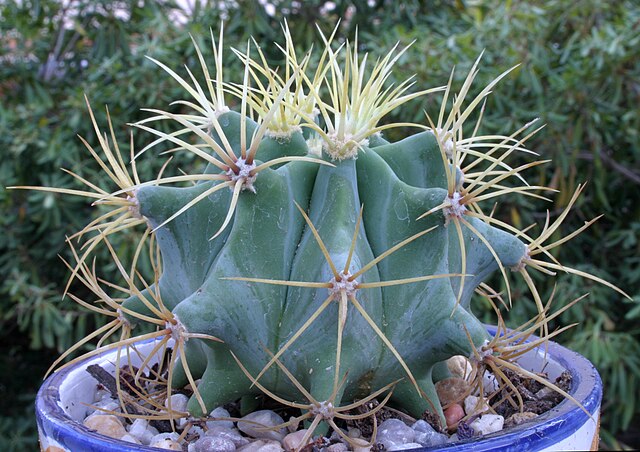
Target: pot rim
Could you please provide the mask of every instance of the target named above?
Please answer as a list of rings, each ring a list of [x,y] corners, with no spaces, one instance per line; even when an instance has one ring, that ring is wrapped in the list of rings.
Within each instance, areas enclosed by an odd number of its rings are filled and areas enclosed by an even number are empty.
[[[569,436],[591,419],[599,425],[598,419],[602,396],[602,382],[598,371],[588,359],[576,352],[553,341],[549,340],[547,350],[550,360],[555,361],[572,374],[572,382],[571,389],[567,392],[578,401],[591,416],[587,416],[583,409],[570,400],[565,399],[552,409],[538,416],[531,421],[484,436],[480,440],[472,438],[438,446],[410,449],[406,452],[423,452],[439,450],[450,451],[507,451],[540,450],[553,446]],[[495,326],[486,325],[488,331],[491,335],[495,335],[497,330]],[[536,339],[532,336],[526,343]]]
[[[552,341],[548,341],[547,355],[572,374],[572,386],[568,392],[590,413],[591,418],[578,406],[570,400],[563,400],[560,404],[529,422],[475,439],[463,440],[438,446],[417,448],[408,450],[414,452],[424,452],[437,450],[458,451],[471,449],[475,451],[518,450],[542,449],[553,445],[569,436],[592,418],[596,422],[602,396],[602,382],[597,370],[585,357]],[[140,452],[158,449],[126,442],[98,434],[72,419],[61,407],[59,389],[63,382],[72,371],[86,365],[90,362],[103,361],[108,354],[115,353],[115,350],[109,350],[55,372],[44,381],[38,392],[36,400],[36,418],[40,433],[65,445],[78,444],[85,451],[123,451]],[[495,326],[487,326],[488,332],[493,335],[497,332]],[[140,342],[140,344],[155,341],[152,339]]]

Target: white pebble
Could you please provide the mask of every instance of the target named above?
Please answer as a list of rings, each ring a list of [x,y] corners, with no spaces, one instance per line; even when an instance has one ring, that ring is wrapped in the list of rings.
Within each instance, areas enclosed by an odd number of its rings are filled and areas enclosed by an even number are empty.
[[[423,447],[431,447],[440,445],[445,444],[448,440],[448,435],[440,433],[433,431],[431,432],[417,432],[414,441],[419,444]]]
[[[189,397],[181,393],[171,394],[170,400],[171,402],[171,412],[187,413],[187,406],[189,399]],[[174,420],[176,423],[177,427],[183,429],[187,425],[189,421],[189,417],[181,417],[175,416]],[[169,408],[169,399],[165,399],[165,407]]]
[[[234,428],[234,423],[230,420],[224,420],[210,420],[206,421],[206,426],[210,429],[216,426],[224,427],[229,428]],[[227,410],[222,407],[218,407],[209,413],[209,418],[230,418],[230,414]]]
[[[298,430],[300,425],[300,421],[295,422],[295,417],[291,416],[290,416],[289,421],[290,422],[288,426],[287,427],[287,431],[290,433],[292,433]]]
[[[543,399],[548,398],[556,394],[556,392],[552,389],[548,387],[545,387],[537,391],[535,395],[540,399]]]
[[[467,415],[480,414],[487,412],[489,409],[485,399],[477,396],[469,395],[464,401],[464,410]]]
[[[158,430],[156,428],[149,425],[147,420],[143,419],[136,419],[128,428],[129,433],[140,441],[143,445],[148,445],[152,442],[153,437],[159,434]]]
[[[336,444],[332,444],[327,447],[327,452],[347,452],[349,449],[347,445],[343,443],[334,443]]]
[[[98,402],[94,404],[95,410],[89,410],[91,414],[102,415],[106,415],[112,412],[121,413],[121,407],[119,403],[109,397]]]
[[[124,434],[120,439],[120,440],[136,444],[142,444],[138,439],[130,434]]]
[[[436,432],[434,428],[430,424],[423,420],[417,420],[411,427],[416,433],[414,440],[414,442],[420,444],[421,447],[428,447],[440,445],[446,443],[448,436],[444,434]]]
[[[490,371],[486,371],[483,375],[483,385],[484,395],[488,395],[496,392],[499,388],[499,384],[495,376]]]
[[[238,452],[283,452],[284,450],[281,445],[279,441],[271,440],[256,440],[238,449]]]
[[[485,435],[499,431],[503,429],[504,423],[504,417],[500,415],[489,414],[485,414],[471,423],[470,426],[476,432],[480,434]]]
[[[307,429],[302,429],[295,432],[287,434],[283,440],[282,439],[282,444],[285,450],[289,452],[298,450],[305,446],[311,442],[311,438],[309,438],[305,444],[301,444],[304,438],[308,431]]]
[[[206,432],[205,436],[218,437],[226,439],[232,442],[235,447],[241,447],[249,443],[249,440],[245,437],[243,437],[237,429],[218,426],[215,426]]]
[[[129,427],[127,428],[130,434],[137,437],[141,434],[146,431],[149,426],[148,421],[145,419],[135,419]]]
[[[195,452],[234,452],[236,449],[236,447],[232,441],[226,438],[218,436],[205,436],[195,441]]]
[[[150,447],[154,447],[163,449],[168,450],[182,451],[182,448],[179,443],[170,439],[160,439],[162,440],[155,441],[150,444]]]
[[[94,404],[101,401],[106,398],[108,398],[114,400],[110,392],[105,389],[99,389],[95,392],[94,397]]]
[[[418,420],[410,427],[417,432],[435,432],[435,429],[428,423],[424,420]]]
[[[151,443],[162,441],[166,439],[174,441],[178,441],[179,435],[178,433],[174,432],[171,432],[167,433],[160,433],[153,436],[151,440]]]
[[[201,437],[205,436],[205,432],[204,429],[196,425],[192,425],[190,429],[189,430],[189,434],[192,435],[197,435],[195,436]]]
[[[457,355],[448,359],[446,362],[447,367],[452,377],[467,379],[470,375],[472,371],[472,367],[467,358],[461,355]]]
[[[171,405],[171,410],[181,412],[187,412],[187,406],[189,399],[186,395],[180,393],[176,393],[171,395],[170,399]],[[169,408],[169,398],[165,402],[165,407]]]
[[[247,435],[255,438],[264,439],[271,439],[279,441],[283,440],[286,434],[286,430],[284,428],[274,429],[272,428],[285,422],[278,414],[270,410],[260,410],[244,416],[237,424],[238,429]]]
[[[386,419],[380,426],[377,433],[376,442],[382,443],[387,450],[400,445],[414,442],[416,432],[402,421],[398,419]]]
[[[353,452],[368,452],[371,450],[371,446],[368,445],[368,441],[367,441],[362,438],[351,438],[349,442],[351,447],[352,447]]]

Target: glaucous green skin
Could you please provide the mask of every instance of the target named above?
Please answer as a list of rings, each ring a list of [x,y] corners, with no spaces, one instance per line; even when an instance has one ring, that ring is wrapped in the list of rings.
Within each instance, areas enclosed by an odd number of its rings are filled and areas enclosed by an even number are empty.
[[[296,281],[329,282],[334,275],[295,202],[307,212],[340,272],[346,263],[361,205],[363,216],[350,269],[352,274],[396,244],[427,228],[438,227],[394,252],[358,278],[358,283],[396,280],[430,275],[461,273],[459,238],[454,225],[446,225],[442,210],[417,221],[418,216],[441,204],[447,195],[445,169],[435,137],[427,131],[392,144],[378,138],[359,152],[358,158],[333,162],[334,167],[296,160],[259,173],[254,184],[256,192],[242,191],[232,223],[215,239],[209,240],[221,226],[232,196],[226,188],[200,202],[156,232],[165,270],[158,282],[162,300],[189,332],[213,335],[225,343],[191,339],[186,343],[189,366],[194,378],[201,378],[199,390],[209,410],[246,394],[259,393],[231,358],[231,350],[253,376],[258,374],[271,357],[310,318],[330,293],[324,288],[293,287],[225,279],[231,276]],[[416,416],[433,409],[441,414],[432,379],[433,365],[457,354],[467,355],[489,338],[484,327],[468,309],[475,288],[498,264],[483,243],[462,225],[467,258],[465,287],[460,304],[456,306],[460,277],[448,277],[380,288],[358,289],[356,298],[406,362],[424,394],[420,396],[397,360],[357,309],[350,302],[342,339],[341,376],[347,375],[334,400],[334,407],[361,398],[401,378],[394,391],[394,403]],[[279,359],[318,401],[328,400],[333,393],[337,340],[338,302],[334,300]],[[208,181],[189,188],[143,187],[137,193],[141,213],[155,227],[212,184]],[[519,239],[473,218],[466,218],[493,246],[504,267],[517,266],[527,249]],[[288,155],[307,155],[308,149],[301,133],[286,141],[264,138],[256,158],[266,160]],[[308,402],[275,365],[259,380],[267,389],[291,401]],[[227,137],[239,156],[239,114],[230,112],[219,118]],[[175,373],[175,386],[187,383],[180,365]],[[137,311],[146,310],[135,296],[125,303]],[[189,407],[194,416],[202,413],[197,401],[191,400]],[[247,133],[249,137],[256,125],[249,122]],[[475,342],[470,345],[465,329]]]

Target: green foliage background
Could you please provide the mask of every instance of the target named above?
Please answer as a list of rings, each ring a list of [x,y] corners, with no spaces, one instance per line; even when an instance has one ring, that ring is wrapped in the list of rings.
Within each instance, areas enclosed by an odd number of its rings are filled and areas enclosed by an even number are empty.
[[[100,322],[62,296],[68,272],[58,257],[71,258],[64,238],[82,227],[92,213],[86,200],[35,192],[4,190],[11,185],[41,185],[79,188],[72,178],[59,170],[61,166],[89,179],[99,171],[76,135],[96,143],[82,94],[88,95],[102,125],[106,123],[103,105],[108,104],[121,144],[129,142],[127,124],[147,116],[140,108],[165,108],[169,102],[184,95],[174,82],[143,56],[148,55],[176,67],[197,65],[189,32],[210,57],[209,29],[217,30],[225,21],[225,46],[242,48],[253,35],[273,62],[281,58],[274,42],[282,42],[280,25],[286,17],[301,54],[317,39],[316,24],[328,32],[342,16],[339,36],[358,37],[361,49],[379,57],[396,43],[415,43],[400,61],[396,75],[399,80],[414,74],[420,88],[445,84],[454,65],[458,86],[474,59],[485,50],[476,90],[509,67],[522,64],[497,88],[487,104],[481,133],[510,132],[539,115],[547,127],[529,142],[529,147],[554,162],[529,173],[530,184],[548,184],[562,191],[551,205],[514,197],[501,203],[496,214],[521,227],[543,221],[547,210],[556,215],[565,206],[578,183],[588,181],[588,188],[562,229],[565,235],[601,213],[606,215],[582,235],[555,251],[560,261],[610,280],[635,298],[631,302],[610,290],[570,276],[558,276],[555,303],[559,307],[587,291],[592,295],[562,316],[558,324],[581,322],[559,340],[587,356],[598,367],[604,381],[603,436],[609,446],[621,446],[620,439],[638,447],[636,426],[640,417],[640,185],[640,3],[635,1],[491,0],[410,1],[401,3],[390,0],[343,2],[273,0],[265,6],[252,1],[210,1],[181,12],[172,1],[26,1],[0,1],[0,225],[0,343],[2,347],[0,388],[5,395],[0,402],[0,442],[12,450],[35,449],[36,443],[31,404],[41,378],[52,359]],[[423,108],[435,115],[438,97],[418,100],[393,113],[387,120],[424,121]],[[525,287],[516,286],[510,321],[514,324],[534,313]],[[144,180],[153,177],[165,160],[150,154],[138,168]],[[240,80],[241,65],[229,50],[225,54],[225,79]],[[136,237],[123,235],[114,245],[124,252]],[[133,137],[138,150],[150,141],[148,136],[137,131]],[[113,271],[105,254],[97,257],[105,272]],[[187,168],[193,163],[181,157],[171,168]],[[554,282],[542,282],[542,293],[550,295]],[[388,133],[392,140],[403,135],[401,130]]]

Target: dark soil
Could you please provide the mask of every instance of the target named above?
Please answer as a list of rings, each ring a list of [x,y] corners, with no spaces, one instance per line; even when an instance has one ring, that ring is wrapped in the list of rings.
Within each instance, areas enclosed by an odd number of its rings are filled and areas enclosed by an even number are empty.
[[[538,415],[548,411],[560,403],[565,398],[559,393],[547,388],[542,384],[534,379],[522,376],[508,369],[503,369],[503,371],[513,385],[517,390],[523,402],[522,410],[512,402],[518,400],[512,389],[505,385],[505,386],[492,401],[503,401],[494,407],[495,412],[501,415],[506,419],[516,413],[521,411],[534,413]],[[555,385],[566,392],[571,389],[572,376],[568,371],[564,371],[555,381]],[[543,378],[548,379],[547,374],[538,374]]]

